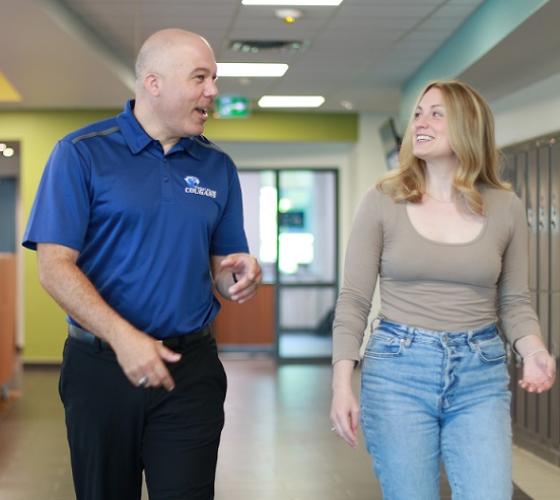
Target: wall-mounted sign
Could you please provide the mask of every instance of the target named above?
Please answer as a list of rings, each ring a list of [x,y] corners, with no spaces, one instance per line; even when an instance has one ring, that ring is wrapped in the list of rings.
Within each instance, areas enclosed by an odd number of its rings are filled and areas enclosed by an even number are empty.
[[[214,117],[220,119],[229,118],[227,119],[236,118],[247,118],[250,114],[250,103],[248,97],[240,96],[224,95],[226,96],[220,96],[215,99],[215,108]]]

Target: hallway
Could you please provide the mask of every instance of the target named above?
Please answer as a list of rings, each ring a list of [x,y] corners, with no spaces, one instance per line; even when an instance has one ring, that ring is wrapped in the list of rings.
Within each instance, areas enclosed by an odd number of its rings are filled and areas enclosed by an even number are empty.
[[[216,484],[216,500],[368,500],[380,498],[378,487],[370,472],[369,459],[364,449],[352,450],[330,432],[328,413],[330,390],[330,366],[314,365],[288,365],[277,367],[269,358],[244,358],[223,355],[223,359],[229,379],[229,389],[226,405],[226,424],[222,437]],[[0,500],[71,500],[73,496],[62,409],[57,392],[58,368],[27,368],[22,378],[23,394],[0,413]],[[560,489],[560,470],[517,448],[514,454],[514,479],[524,492],[516,487],[515,499],[552,500]],[[447,486],[442,485],[442,498],[450,498]]]

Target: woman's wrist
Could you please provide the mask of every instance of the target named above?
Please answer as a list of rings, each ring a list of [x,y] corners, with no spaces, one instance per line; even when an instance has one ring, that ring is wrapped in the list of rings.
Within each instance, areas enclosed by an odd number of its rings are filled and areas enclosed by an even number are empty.
[[[525,360],[541,352],[549,353],[548,352],[548,350],[544,348],[538,348],[528,353],[523,356],[523,360]]]
[[[537,335],[532,334],[521,338],[514,342],[513,348],[516,353],[523,359],[530,357],[540,352],[548,352],[541,337]]]

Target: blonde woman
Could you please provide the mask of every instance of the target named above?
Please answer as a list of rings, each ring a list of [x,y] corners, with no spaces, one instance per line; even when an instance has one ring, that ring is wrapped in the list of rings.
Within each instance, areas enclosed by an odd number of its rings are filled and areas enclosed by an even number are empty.
[[[510,500],[512,495],[510,397],[505,345],[498,333],[497,326],[524,361],[522,387],[532,393],[548,390],[555,381],[555,363],[542,341],[538,320],[528,298],[527,222],[522,202],[498,176],[499,158],[495,144],[493,118],[487,103],[469,86],[459,81],[434,81],[421,92],[405,135],[400,156],[400,167],[367,193],[358,211],[347,249],[344,281],[337,304],[334,328],[332,427],[350,446],[356,446],[359,421],[386,500],[433,500],[439,498],[439,463],[443,461],[455,499]],[[381,289],[381,316],[367,345],[363,362],[360,406],[351,388],[351,374],[359,358],[359,351],[378,275]]]

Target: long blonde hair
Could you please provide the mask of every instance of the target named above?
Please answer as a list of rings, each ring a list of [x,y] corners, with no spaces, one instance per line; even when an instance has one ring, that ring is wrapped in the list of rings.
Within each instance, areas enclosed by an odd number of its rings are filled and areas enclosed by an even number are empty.
[[[418,97],[404,137],[399,155],[399,168],[385,176],[377,185],[380,190],[388,194],[396,201],[420,202],[426,189],[425,161],[414,156],[412,150],[414,129],[412,125],[415,111],[420,101],[427,91],[433,88],[439,89],[442,93],[448,119],[450,145],[458,160],[459,165],[454,178],[453,187],[456,194],[463,199],[470,210],[481,216],[484,212],[483,199],[476,187],[477,183],[500,189],[510,189],[510,185],[500,180],[499,173],[501,159],[495,143],[494,120],[489,106],[479,93],[467,84],[456,80],[436,80],[427,84]]]

